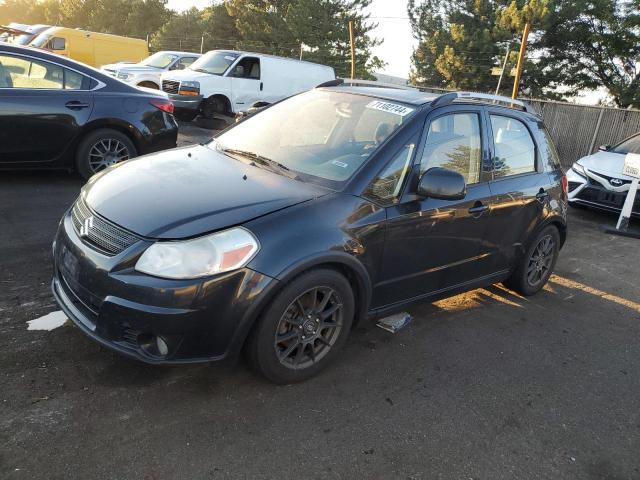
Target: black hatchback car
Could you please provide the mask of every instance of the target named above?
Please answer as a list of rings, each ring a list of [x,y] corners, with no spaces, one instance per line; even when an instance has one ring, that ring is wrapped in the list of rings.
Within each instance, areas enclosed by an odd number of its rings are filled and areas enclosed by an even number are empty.
[[[163,93],[143,90],[129,85],[81,63],[37,49],[0,44],[0,168],[49,168],[76,169],[85,179],[113,164],[136,156],[176,146],[178,126],[172,114],[174,106]]]
[[[414,302],[427,301],[500,281],[527,296],[538,292],[548,280],[566,236],[567,185],[554,148],[540,118],[524,110],[454,93],[439,96],[414,90],[340,84],[335,82],[277,103],[226,130],[208,144],[162,152],[119,164],[92,178],[62,220],[53,247],[55,260],[54,295],[65,312],[91,338],[121,354],[151,363],[170,364],[213,361],[236,357],[244,349],[254,367],[275,382],[294,382],[308,378],[324,367],[339,351],[356,322],[402,310]]]

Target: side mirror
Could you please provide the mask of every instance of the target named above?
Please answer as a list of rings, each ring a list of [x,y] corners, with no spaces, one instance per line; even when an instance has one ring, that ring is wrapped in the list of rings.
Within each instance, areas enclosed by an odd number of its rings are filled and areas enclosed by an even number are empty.
[[[607,144],[605,145],[603,145],[599,146],[598,151],[606,152],[606,151],[610,150],[611,146],[612,145]]]
[[[420,179],[417,191],[418,196],[447,200],[458,200],[463,199],[466,195],[466,185],[464,177],[460,174],[451,170],[439,167],[435,167],[426,171]]]

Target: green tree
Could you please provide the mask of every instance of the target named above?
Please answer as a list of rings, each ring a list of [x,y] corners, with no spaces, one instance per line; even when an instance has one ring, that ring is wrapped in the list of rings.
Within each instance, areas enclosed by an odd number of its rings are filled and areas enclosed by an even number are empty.
[[[554,0],[551,7],[553,14],[549,15],[539,38],[534,40],[532,47],[537,53],[533,55],[537,75],[530,80],[535,88],[548,91],[558,85],[569,87],[565,95],[574,95],[585,89],[606,88],[617,106],[625,108],[631,106],[640,108],[640,72],[638,68],[640,60],[640,2],[622,0],[580,0],[576,1]]]
[[[419,42],[413,53],[410,77],[414,82],[430,86],[457,89],[488,91],[494,90],[497,83],[497,77],[492,75],[492,68],[502,66],[507,45],[511,44],[513,51],[506,68],[508,73],[515,59],[520,33],[526,21],[538,25],[548,14],[548,0],[493,0],[489,1],[469,0],[426,0],[419,3],[415,0],[408,0],[408,12],[414,36]],[[508,89],[513,85],[506,80],[503,85]]]
[[[242,38],[240,46],[245,49],[291,57],[298,57],[301,52],[304,59],[329,65],[334,68],[338,76],[346,77],[350,75],[350,48],[348,26],[349,19],[353,21],[356,44],[356,72],[358,77],[371,78],[372,72],[382,67],[384,62],[372,54],[372,48],[380,44],[380,40],[371,37],[371,31],[377,26],[369,21],[369,15],[363,12],[373,0],[229,0],[226,5]]]

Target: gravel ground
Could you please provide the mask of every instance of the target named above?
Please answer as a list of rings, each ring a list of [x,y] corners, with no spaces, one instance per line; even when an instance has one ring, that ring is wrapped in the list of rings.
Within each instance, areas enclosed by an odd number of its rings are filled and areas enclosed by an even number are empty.
[[[26,322],[57,310],[49,290],[51,275],[51,243],[59,218],[77,194],[82,182],[76,176],[59,172],[1,173],[0,184],[0,479],[216,479],[220,478],[401,479],[640,479],[640,241],[601,233],[599,224],[613,224],[616,218],[583,210],[571,210],[569,237],[551,282],[538,296],[524,299],[497,285],[412,309],[413,323],[395,336],[366,323],[354,331],[340,360],[319,377],[295,386],[273,386],[242,366],[153,367],[124,359],[97,346],[69,323],[52,331],[28,331]],[[211,136],[210,130],[184,125],[179,144],[198,142]]]

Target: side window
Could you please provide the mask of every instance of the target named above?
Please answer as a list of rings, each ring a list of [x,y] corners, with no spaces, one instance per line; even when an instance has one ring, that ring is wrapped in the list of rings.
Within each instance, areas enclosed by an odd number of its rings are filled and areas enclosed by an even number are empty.
[[[480,122],[478,114],[474,113],[456,113],[442,116],[435,119],[430,123],[424,150],[420,163],[420,174],[433,167],[440,167],[455,171],[463,175],[467,184],[472,184],[480,181],[481,162],[481,145]]]
[[[50,47],[48,47],[52,50],[65,50],[66,46],[66,42],[64,38],[59,37],[55,37],[50,40]]]
[[[403,147],[393,158],[390,162],[374,179],[369,185],[365,191],[365,195],[372,198],[380,201],[384,204],[391,204],[398,200],[402,185],[409,169],[413,153],[415,149],[415,141],[412,141]]]
[[[535,145],[529,131],[522,121],[513,118],[496,115],[490,115],[495,149],[494,172],[494,177],[502,177],[506,176],[532,172],[536,171],[535,162]]]
[[[552,170],[556,170],[561,169],[561,163],[559,155],[552,138],[549,132],[545,126],[541,122],[537,125],[543,135],[544,141],[544,145],[541,145],[541,149],[545,151],[543,153],[546,158]]]
[[[179,70],[182,70],[186,68],[193,63],[196,59],[195,57],[182,57],[177,63],[175,68]]]
[[[6,55],[0,55],[0,88],[35,89],[81,89],[84,76],[76,72],[72,71],[51,63]]]
[[[237,78],[243,78],[259,80],[260,78],[260,60],[257,58],[250,57],[246,57],[241,59],[238,63],[233,69],[229,76]]]

